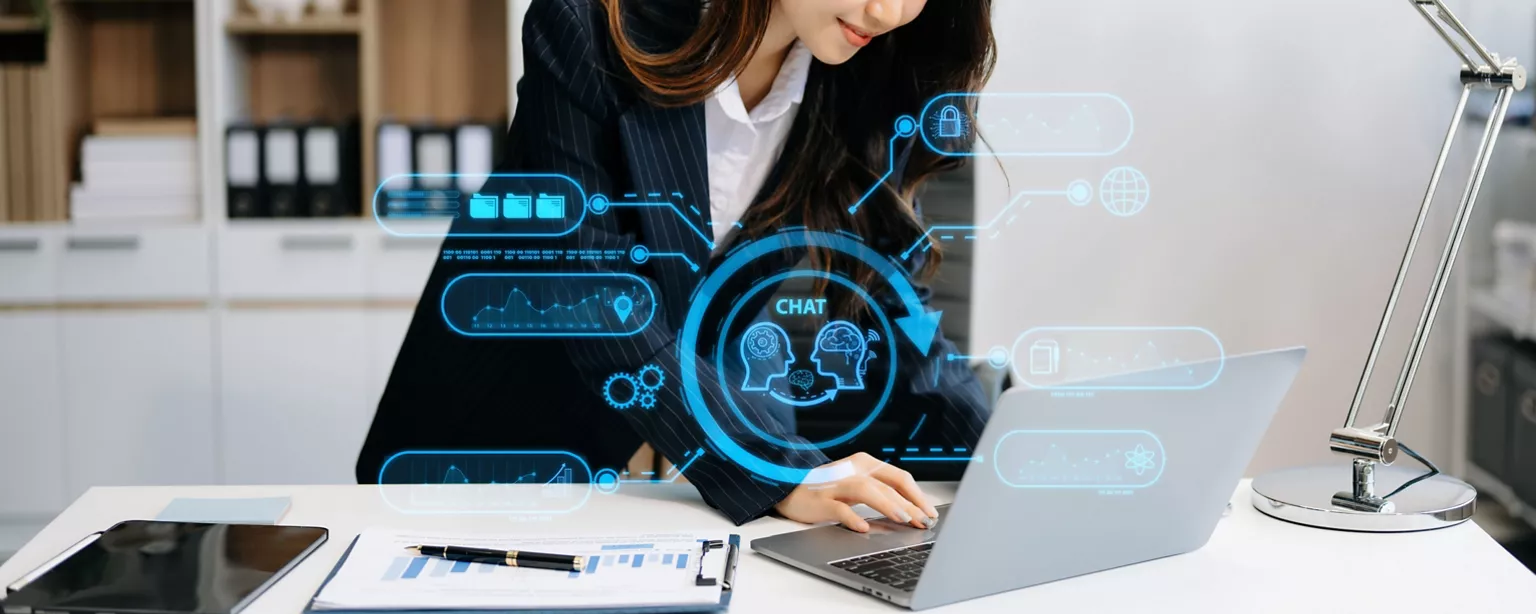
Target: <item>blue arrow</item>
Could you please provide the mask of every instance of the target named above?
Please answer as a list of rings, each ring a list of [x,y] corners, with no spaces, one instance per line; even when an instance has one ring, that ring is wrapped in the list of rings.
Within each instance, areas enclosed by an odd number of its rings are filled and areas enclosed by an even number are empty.
[[[788,405],[796,407],[811,407],[834,400],[837,395],[837,389],[829,389],[822,396],[804,401],[798,401],[782,395],[776,391],[770,391],[771,398]]]
[[[939,329],[943,311],[925,312],[919,307],[910,316],[895,319],[895,323],[912,342],[922,354],[927,355],[931,349],[932,343]]]
[[[718,283],[704,283],[697,295],[697,299],[707,302],[725,279],[739,270],[747,263],[769,253],[776,253],[790,249],[816,246],[835,250],[856,258],[871,267],[889,282],[909,314],[905,317],[895,319],[898,326],[924,356],[928,354],[938,330],[942,312],[928,312],[904,270],[859,240],[834,233],[804,230],[790,230],[777,235],[757,240],[737,249],[713,275]]]

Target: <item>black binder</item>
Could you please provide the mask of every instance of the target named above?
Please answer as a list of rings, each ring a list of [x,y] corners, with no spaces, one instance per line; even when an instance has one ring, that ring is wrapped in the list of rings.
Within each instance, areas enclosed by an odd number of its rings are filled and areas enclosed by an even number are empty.
[[[301,137],[302,127],[291,125],[275,125],[266,127],[263,137],[262,157],[269,216],[283,218],[299,217],[305,209],[302,179],[304,164]]]
[[[305,127],[302,134],[303,146],[301,156],[303,163],[302,190],[306,203],[303,214],[313,217],[331,217],[356,215],[361,211],[357,194],[358,178],[360,161],[357,126],[355,122],[344,124],[312,124]]]
[[[268,216],[262,168],[264,137],[260,128],[253,125],[233,125],[226,129],[226,150],[225,154],[226,176],[227,214],[230,219],[264,217]]]

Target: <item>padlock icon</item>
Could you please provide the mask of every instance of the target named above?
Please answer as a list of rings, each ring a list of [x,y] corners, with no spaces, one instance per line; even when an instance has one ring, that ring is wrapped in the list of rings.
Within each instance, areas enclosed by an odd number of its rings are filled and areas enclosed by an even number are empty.
[[[938,121],[938,137],[943,138],[962,138],[966,133],[960,110],[953,104],[944,106],[940,111]]]

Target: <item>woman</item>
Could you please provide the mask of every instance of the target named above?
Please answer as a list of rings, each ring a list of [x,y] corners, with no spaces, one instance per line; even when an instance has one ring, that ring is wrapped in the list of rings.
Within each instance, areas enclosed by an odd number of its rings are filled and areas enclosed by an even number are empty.
[[[539,0],[525,16],[523,76],[502,172],[564,173],[593,194],[681,194],[697,205],[697,219],[671,208],[640,208],[588,216],[562,247],[626,252],[643,243],[651,253],[682,255],[639,263],[583,262],[582,270],[640,273],[656,291],[657,315],[645,331],[627,338],[496,341],[455,336],[443,326],[436,302],[447,281],[481,265],[441,261],[428,284],[358,462],[359,482],[375,482],[384,458],[406,449],[562,449],[582,455],[593,468],[622,466],[644,442],[672,460],[713,449],[677,386],[683,361],[694,361],[704,398],[713,410],[728,400],[746,408],[740,418],[795,443],[792,412],[725,384],[706,359],[676,354],[678,332],[695,286],[732,246],[791,227],[852,232],[889,255],[918,240],[925,232],[911,201],[923,180],[959,164],[903,139],[888,153],[896,117],[916,113],[936,94],[979,90],[991,70],[990,0],[812,0]],[[685,475],[707,502],[739,524],[773,511],[800,522],[838,521],[859,532],[869,527],[849,506],[865,503],[889,517],[924,528],[938,515],[909,473],[860,452],[833,463],[814,445],[754,446],[756,452],[783,466],[836,468],[849,477],[825,484],[782,484],[763,479],[717,451],[692,458]],[[987,412],[979,386],[962,362],[935,361],[909,348],[900,355],[889,415],[935,415],[923,438],[968,447],[978,438]],[[648,409],[617,411],[603,401],[604,380],[616,372],[636,373],[651,365],[672,385],[659,388]],[[858,279],[860,287],[877,287],[878,274],[814,248],[808,254],[786,253],[770,268],[792,266],[806,255],[813,267]],[[867,319],[870,309],[824,283],[817,286],[841,320]],[[929,277],[940,262],[936,250],[913,260],[914,278]],[[450,238],[444,249],[506,249],[508,244]],[[896,168],[854,215],[848,211],[884,174],[893,159]],[[927,356],[945,356],[955,348],[940,336]],[[732,436],[753,437],[739,421],[726,425]]]

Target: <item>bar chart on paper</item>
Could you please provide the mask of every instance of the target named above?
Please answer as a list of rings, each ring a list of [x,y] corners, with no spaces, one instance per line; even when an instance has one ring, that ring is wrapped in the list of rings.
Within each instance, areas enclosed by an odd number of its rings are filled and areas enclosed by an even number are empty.
[[[335,605],[333,609],[380,606],[459,607],[569,607],[710,604],[719,602],[719,587],[697,587],[694,581],[701,570],[710,578],[723,571],[725,556],[719,549],[701,559],[701,540],[722,538],[683,533],[633,536],[526,537],[471,535],[415,535],[391,532],[365,532],[332,582],[321,592],[321,602]],[[462,546],[557,553],[583,557],[581,571],[559,571],[474,563],[411,555],[405,548],[417,544]]]
[[[592,574],[633,574],[637,570],[669,572],[673,570],[688,570],[690,561],[697,561],[699,550],[696,543],[689,548],[664,552],[655,550],[655,544],[603,544],[597,553],[585,555],[583,571],[565,573],[567,579],[590,578]],[[546,576],[553,572],[546,570],[523,569],[499,565],[475,563],[422,556],[397,556],[385,571],[381,581],[414,580],[422,578],[444,578],[454,574],[489,574]]]

